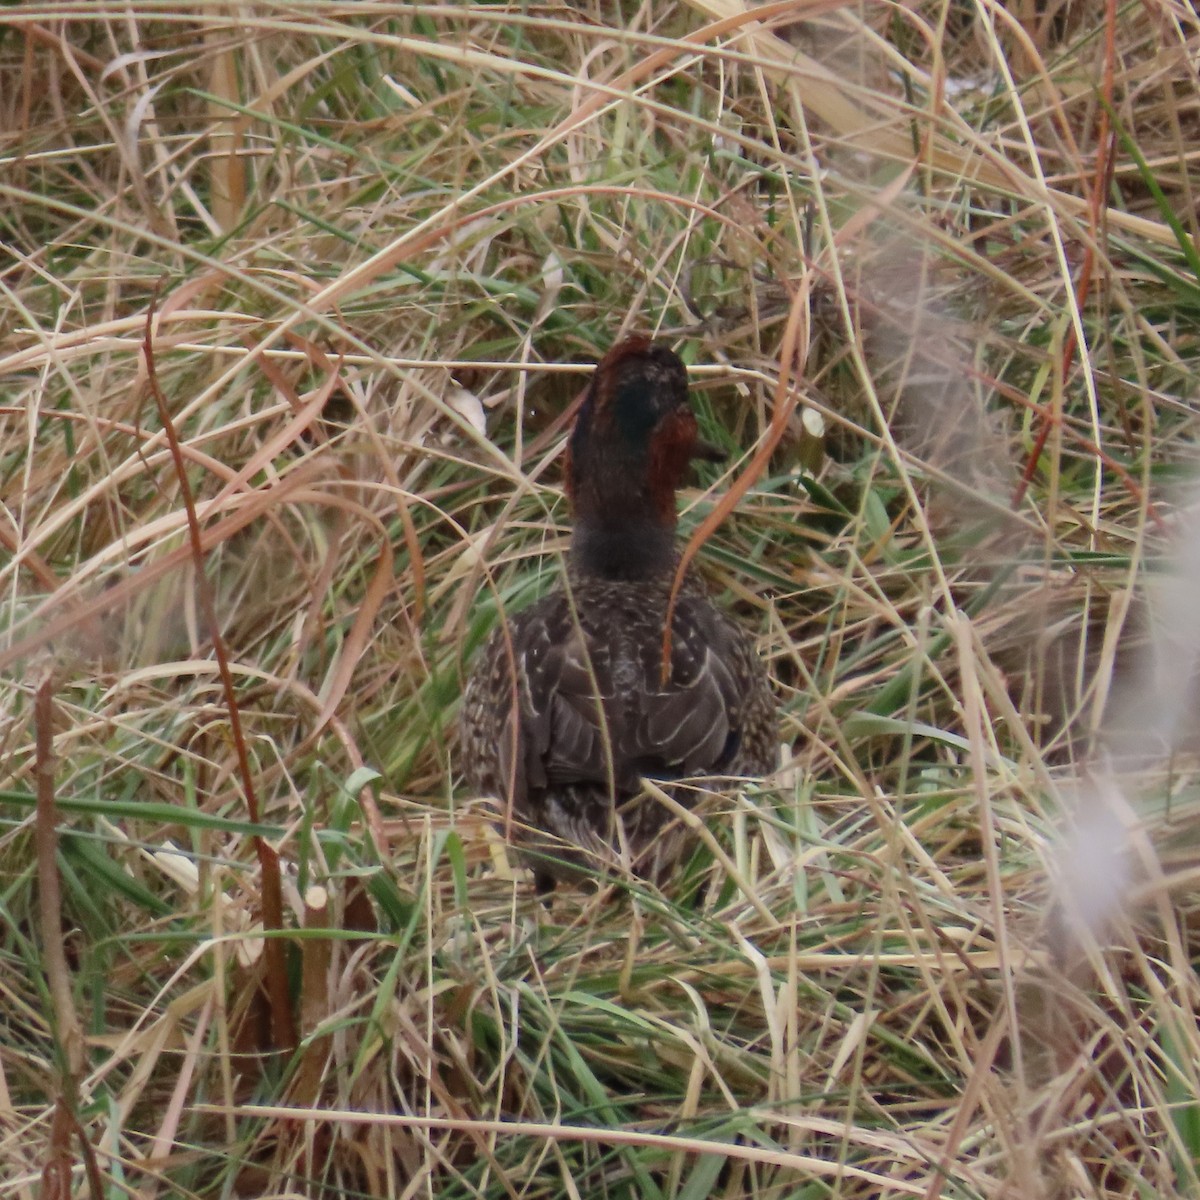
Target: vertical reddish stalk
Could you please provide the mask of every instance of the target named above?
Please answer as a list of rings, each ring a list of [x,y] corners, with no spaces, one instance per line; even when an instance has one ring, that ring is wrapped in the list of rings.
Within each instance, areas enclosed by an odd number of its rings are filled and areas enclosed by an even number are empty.
[[[200,611],[214,649],[230,723],[230,728],[250,820],[258,824],[261,816],[226,649],[216,616],[211,586],[205,571],[201,531],[176,429],[157,379],[153,347],[153,323],[156,299],[150,298],[143,348],[149,383],[170,448],[185,507]],[[284,942],[270,933],[283,930],[281,875],[278,854],[263,837],[256,835],[253,840],[260,868],[262,920],[267,936],[264,941],[265,980],[271,1019],[271,1041],[275,1048],[292,1049],[298,1041],[288,992]]]
[[[1089,293],[1095,265],[1096,247],[1101,234],[1102,218],[1114,163],[1115,138],[1111,130],[1111,113],[1114,93],[1116,0],[1106,0],[1106,24],[1105,59],[1102,86],[1104,101],[1099,116],[1096,145],[1096,167],[1090,191],[1089,235],[1076,287],[1076,307],[1081,313]],[[1035,442],[1021,477],[1014,490],[1011,502],[1013,509],[1020,505],[1036,470],[1052,428],[1060,419],[1048,410],[1042,419]],[[1077,348],[1076,328],[1072,323],[1064,340],[1061,363],[1061,378],[1065,382]]]

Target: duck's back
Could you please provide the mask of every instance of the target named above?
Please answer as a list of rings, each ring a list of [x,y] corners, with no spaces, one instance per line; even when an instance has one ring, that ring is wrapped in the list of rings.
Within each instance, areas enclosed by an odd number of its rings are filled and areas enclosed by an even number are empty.
[[[683,779],[764,774],[776,763],[775,707],[763,669],[748,635],[713,606],[696,580],[687,578],[674,612],[669,675],[663,682],[663,630],[672,576],[634,582],[582,577],[518,614],[491,635],[465,694],[462,721],[466,774],[473,788],[496,797],[511,815],[514,837],[538,854],[534,869],[544,879],[621,862],[644,876],[659,877],[678,854],[680,842],[670,811],[641,787],[643,777],[662,783],[677,801],[689,806],[696,789],[673,784]]]

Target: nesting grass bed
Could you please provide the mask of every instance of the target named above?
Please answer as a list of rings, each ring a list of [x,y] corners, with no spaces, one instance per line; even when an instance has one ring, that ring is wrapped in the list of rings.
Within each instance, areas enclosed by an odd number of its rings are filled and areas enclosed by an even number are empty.
[[[1198,17],[1186,2],[745,6],[740,0],[522,5],[28,3],[0,15],[0,1196],[776,1197],[1185,1197],[1200,1194],[1195,661],[1200,642],[1200,533],[1191,492],[1200,322]],[[703,434],[730,454],[681,498],[685,535],[751,470],[753,485],[698,557],[715,594],[756,632],[782,704],[778,777],[704,798],[693,853],[662,891],[629,879],[560,890],[544,904],[461,774],[454,720],[469,659],[498,617],[554,585],[570,525],[558,467],[571,404],[606,347],[633,329],[665,338],[690,363]]]

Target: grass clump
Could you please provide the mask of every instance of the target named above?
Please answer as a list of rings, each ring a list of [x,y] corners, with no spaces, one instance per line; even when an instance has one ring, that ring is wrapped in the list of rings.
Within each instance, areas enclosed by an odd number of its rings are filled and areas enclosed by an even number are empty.
[[[821,10],[707,0],[675,4],[174,6],[139,0],[123,6],[25,3],[0,19],[0,689],[0,1177],[6,1196],[56,1188],[107,1194],[671,1197],[1186,1197],[1199,1189],[1193,812],[1195,523],[1189,496],[1198,347],[1195,158],[1197,17],[1188,5],[947,6]],[[780,776],[707,803],[706,837],[665,892],[626,881],[538,902],[479,803],[458,785],[454,717],[468,660],[498,616],[553,585],[569,523],[556,469],[571,400],[612,340],[635,327],[671,340],[692,366],[704,432],[733,456],[684,499],[683,528],[693,531],[795,402],[765,472],[701,554],[711,584],[758,633],[783,705]]]

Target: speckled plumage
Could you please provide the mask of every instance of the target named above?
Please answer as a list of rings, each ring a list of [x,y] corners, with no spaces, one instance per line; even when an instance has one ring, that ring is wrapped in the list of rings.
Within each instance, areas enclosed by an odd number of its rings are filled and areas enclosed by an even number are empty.
[[[528,850],[540,883],[621,863],[644,877],[663,878],[683,846],[679,822],[639,782],[648,777],[689,808],[697,790],[676,781],[766,774],[777,762],[776,707],[750,635],[711,603],[699,578],[687,572],[673,616],[669,677],[662,683],[663,632],[670,589],[678,561],[675,543],[675,494],[692,459],[712,453],[698,438],[683,366],[671,350],[634,337],[614,347],[597,367],[568,445],[567,484],[575,519],[566,584],[494,630],[479,654],[465,692],[460,724],[468,785],[502,803],[515,840]]]

